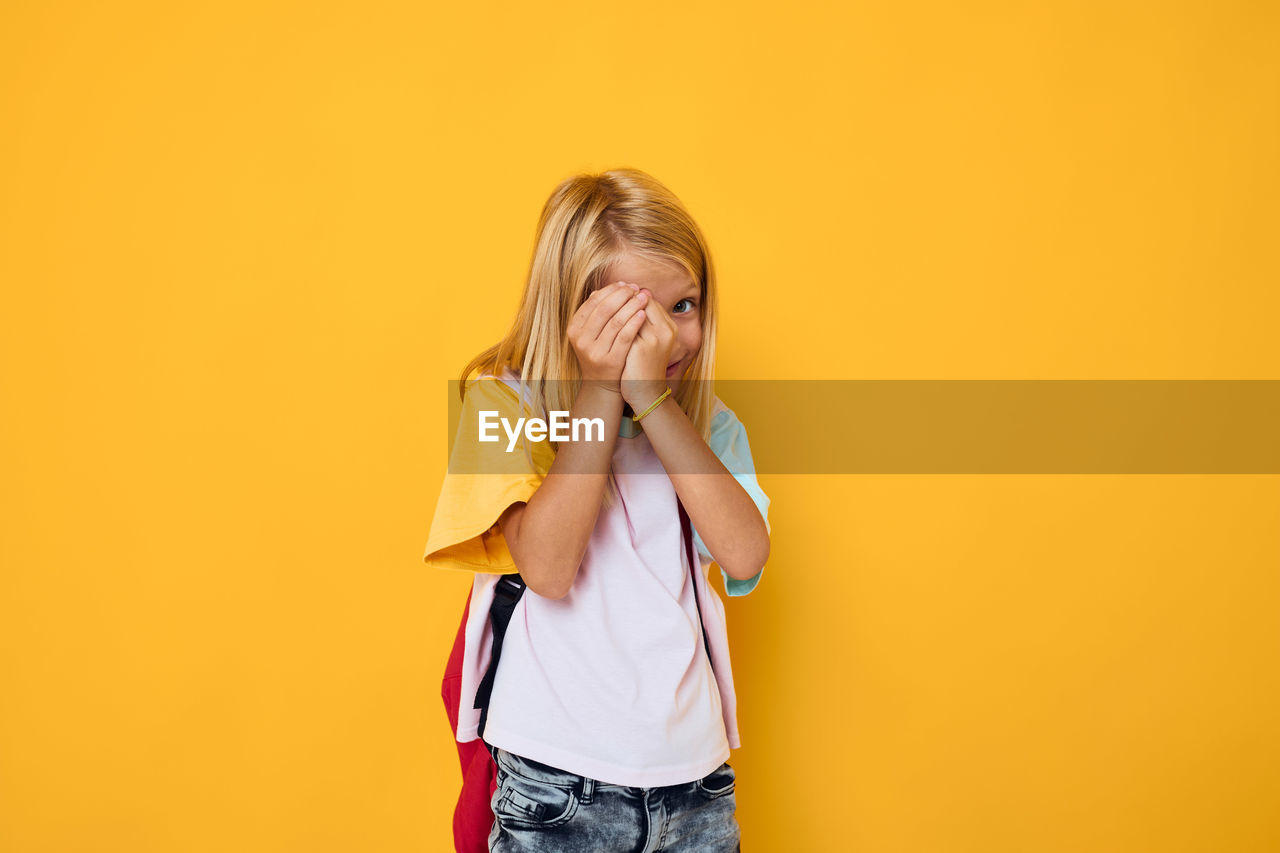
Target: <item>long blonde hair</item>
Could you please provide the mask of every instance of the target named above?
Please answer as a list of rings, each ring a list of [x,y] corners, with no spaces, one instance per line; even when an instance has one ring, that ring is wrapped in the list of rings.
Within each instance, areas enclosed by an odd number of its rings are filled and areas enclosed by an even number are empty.
[[[701,347],[674,397],[705,441],[709,436],[715,400],[714,375],[717,305],[716,277],[709,248],[698,226],[678,198],[656,179],[639,169],[619,168],[597,174],[579,173],[562,181],[549,196],[538,221],[536,245],[515,321],[504,338],[472,359],[462,370],[459,393],[465,397],[466,380],[475,369],[498,376],[506,364],[520,373],[526,401],[538,417],[552,410],[570,410],[581,382],[577,361],[567,336],[568,322],[592,292],[605,284],[604,275],[627,251],[678,265],[700,285]],[[609,507],[618,487],[611,471],[604,501]]]

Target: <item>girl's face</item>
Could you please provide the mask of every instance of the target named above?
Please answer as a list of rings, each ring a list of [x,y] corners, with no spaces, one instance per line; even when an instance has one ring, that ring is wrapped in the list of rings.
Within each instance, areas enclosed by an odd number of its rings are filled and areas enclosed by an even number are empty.
[[[603,283],[608,284],[619,281],[636,284],[642,289],[648,289],[653,304],[667,312],[676,327],[676,338],[671,355],[672,362],[667,369],[667,382],[674,391],[678,390],[681,379],[699,352],[702,340],[701,300],[699,283],[688,275],[683,268],[672,261],[656,261],[648,257],[629,252],[605,272]]]

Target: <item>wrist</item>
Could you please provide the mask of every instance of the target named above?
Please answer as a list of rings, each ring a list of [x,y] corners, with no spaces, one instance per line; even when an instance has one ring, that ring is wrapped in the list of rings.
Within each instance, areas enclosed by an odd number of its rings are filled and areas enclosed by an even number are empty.
[[[584,407],[593,411],[622,411],[625,401],[620,389],[615,382],[612,386],[606,381],[598,381],[584,380],[580,386],[574,402],[574,408]]]
[[[610,395],[622,398],[622,393],[619,380],[595,379],[583,378],[580,382],[578,393],[601,393],[602,397]]]
[[[629,382],[624,382],[621,391],[624,398],[634,411],[638,413],[643,411],[668,390],[667,382],[649,381],[637,381],[633,384]]]

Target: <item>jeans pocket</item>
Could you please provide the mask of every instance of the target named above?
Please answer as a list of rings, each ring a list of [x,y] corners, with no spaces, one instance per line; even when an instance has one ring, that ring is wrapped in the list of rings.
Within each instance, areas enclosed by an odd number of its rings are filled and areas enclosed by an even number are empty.
[[[736,785],[736,774],[731,766],[726,762],[705,777],[699,780],[696,784],[697,789],[701,794],[709,799],[715,799],[733,793]]]
[[[526,760],[503,751],[498,751],[499,782],[494,809],[495,818],[504,827],[529,829],[558,827],[570,821],[576,813],[579,801],[576,790],[575,778],[569,774],[561,774],[562,781],[533,779]]]

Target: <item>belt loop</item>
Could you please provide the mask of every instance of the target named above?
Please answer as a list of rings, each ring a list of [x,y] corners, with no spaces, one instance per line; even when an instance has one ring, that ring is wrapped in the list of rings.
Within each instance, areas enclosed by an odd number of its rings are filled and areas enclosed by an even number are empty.
[[[583,787],[580,799],[582,804],[591,804],[595,785],[595,780],[588,777],[583,777]]]

